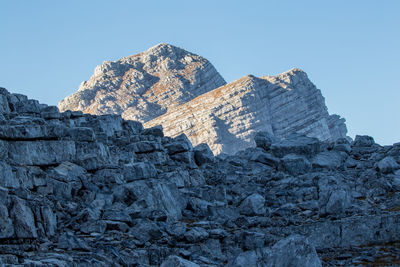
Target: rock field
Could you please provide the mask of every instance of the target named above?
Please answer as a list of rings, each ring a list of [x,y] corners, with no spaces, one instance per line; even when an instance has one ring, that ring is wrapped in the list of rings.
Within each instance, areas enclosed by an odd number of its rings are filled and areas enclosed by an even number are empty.
[[[368,136],[357,136],[353,142],[341,137],[333,142],[291,133],[282,139],[265,132],[258,132],[254,137],[256,147],[247,148],[233,155],[222,154],[216,158],[205,143],[193,147],[187,136],[165,137],[161,127],[144,128],[140,122],[124,120],[119,115],[91,115],[76,111],[59,112],[57,107],[45,105],[19,94],[10,94],[6,89],[0,88],[0,266],[160,266],[167,267],[228,266],[400,266],[400,143],[389,146],[381,146]]]

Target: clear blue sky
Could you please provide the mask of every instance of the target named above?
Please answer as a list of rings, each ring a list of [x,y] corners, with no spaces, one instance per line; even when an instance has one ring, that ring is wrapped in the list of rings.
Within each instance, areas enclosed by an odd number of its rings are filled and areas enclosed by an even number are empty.
[[[42,0],[0,0],[0,86],[5,87],[10,91],[25,94],[44,103],[55,105],[64,97],[76,91],[80,83],[91,76],[96,65],[106,60],[114,60],[140,52],[161,42],[173,44],[209,59],[228,82],[249,74],[260,76],[277,74],[294,67],[302,68],[322,91],[330,113],[336,113],[346,118],[350,137],[356,134],[371,134],[381,144],[400,142],[400,0],[304,1],[221,1],[172,1],[110,1],[70,0],[66,1]]]

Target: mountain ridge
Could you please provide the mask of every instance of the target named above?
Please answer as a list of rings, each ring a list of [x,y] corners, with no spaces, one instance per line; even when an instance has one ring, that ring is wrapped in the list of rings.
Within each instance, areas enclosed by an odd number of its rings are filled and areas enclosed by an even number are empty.
[[[119,114],[125,119],[140,121],[149,127],[159,124],[164,127],[166,135],[174,137],[184,133],[196,145],[204,142],[208,144],[215,154],[224,153],[231,154],[250,146],[254,146],[253,138],[255,131],[267,131],[280,137],[284,137],[294,132],[304,133],[322,140],[335,140],[346,136],[347,130],[344,119],[336,115],[329,115],[322,93],[308,78],[306,73],[297,67],[277,75],[257,77],[250,74],[227,84],[210,62],[204,58],[172,45],[161,43],[143,52],[111,62],[107,61],[97,67],[89,81],[84,82],[76,93],[66,98],[59,103],[60,110],[78,110],[88,113],[100,115],[105,114]],[[251,106],[257,106],[257,110]]]

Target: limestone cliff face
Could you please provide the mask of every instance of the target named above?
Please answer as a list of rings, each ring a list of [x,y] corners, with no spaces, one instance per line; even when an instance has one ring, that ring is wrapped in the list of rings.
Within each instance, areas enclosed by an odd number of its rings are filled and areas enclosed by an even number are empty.
[[[184,103],[206,92],[226,84],[224,80],[209,61],[197,55],[188,52],[180,48],[167,44],[159,44],[142,53],[111,62],[107,61],[96,67],[93,75],[89,80],[82,83],[78,91],[59,102],[60,111],[71,110],[99,115],[108,114],[120,114],[123,118],[145,122],[165,113],[168,109]]]
[[[174,137],[185,133],[194,145],[206,142],[215,154],[224,153],[232,154],[247,147],[254,146],[253,136],[256,131],[267,131],[279,137],[285,137],[294,132],[298,132],[324,140],[332,141],[346,136],[347,129],[343,119],[336,115],[329,115],[323,96],[302,70],[294,69],[276,76],[266,76],[259,78],[252,76],[246,76],[228,85],[208,60],[174,46],[165,44],[160,44],[142,53],[112,62],[105,62],[96,68],[94,74],[89,80],[82,83],[78,91],[60,102],[59,107],[61,111],[71,110],[100,115],[107,114],[120,114],[124,119],[142,121],[147,128],[161,124],[165,131],[166,135]]]
[[[187,135],[194,145],[206,142],[215,154],[224,153],[232,154],[247,147],[254,146],[253,138],[256,131],[267,131],[278,137],[284,137],[296,132],[302,133],[312,137],[316,137],[322,140],[335,140],[342,137],[346,137],[347,130],[343,119],[336,115],[329,115],[322,94],[308,78],[304,71],[298,69],[294,69],[276,76],[266,76],[259,78],[252,76],[246,76],[238,80],[204,94],[182,105],[170,110],[165,114],[145,123],[145,128],[160,124],[162,125],[166,134],[170,136],[176,136],[183,133]]]

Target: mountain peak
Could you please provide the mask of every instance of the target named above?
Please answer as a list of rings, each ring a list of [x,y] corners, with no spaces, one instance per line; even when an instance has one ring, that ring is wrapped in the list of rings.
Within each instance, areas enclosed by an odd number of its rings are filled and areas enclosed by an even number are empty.
[[[225,81],[208,60],[178,47],[164,43],[160,43],[141,53],[114,61],[107,61],[96,67],[94,74],[88,81],[84,81],[77,92],[60,101],[59,106],[60,110],[78,110],[88,113],[100,115],[112,113],[122,115],[123,118],[145,122],[165,113],[167,109],[184,103],[204,93],[226,84]]]

